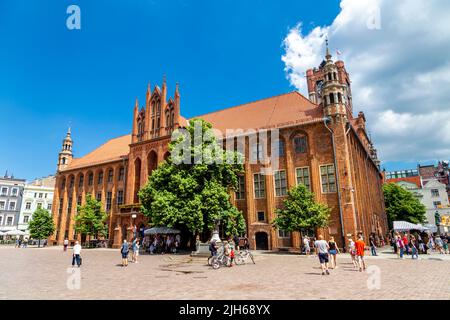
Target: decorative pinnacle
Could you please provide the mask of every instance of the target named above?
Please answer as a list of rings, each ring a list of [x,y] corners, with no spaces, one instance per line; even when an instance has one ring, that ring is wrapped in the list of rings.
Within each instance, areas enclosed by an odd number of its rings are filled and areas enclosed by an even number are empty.
[[[329,47],[328,36],[325,41],[326,43],[326,59],[329,60],[331,59],[332,55],[330,54]]]

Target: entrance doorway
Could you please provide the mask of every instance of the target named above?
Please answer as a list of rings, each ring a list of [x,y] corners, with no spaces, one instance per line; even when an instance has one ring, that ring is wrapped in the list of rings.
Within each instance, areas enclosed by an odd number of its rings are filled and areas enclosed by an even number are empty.
[[[268,241],[268,237],[267,233],[263,232],[259,232],[255,234],[256,246],[256,250],[268,250],[269,248]]]

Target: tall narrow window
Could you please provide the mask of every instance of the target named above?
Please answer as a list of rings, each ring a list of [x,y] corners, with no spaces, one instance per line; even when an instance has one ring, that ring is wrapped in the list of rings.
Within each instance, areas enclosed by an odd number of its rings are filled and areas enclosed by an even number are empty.
[[[118,182],[119,181],[123,181],[124,179],[125,170],[122,166],[119,170]]]
[[[79,182],[78,187],[81,188],[83,187],[84,181],[84,177],[82,174],[79,178]]]
[[[65,199],[61,198],[60,197],[59,204],[59,215],[61,215],[63,211],[63,200]]]
[[[112,169],[110,169],[108,173],[108,183],[112,183],[113,181],[113,177],[114,173]]]
[[[280,157],[284,157],[285,155],[285,144],[283,140],[281,139],[279,139],[278,142],[278,156]]]
[[[93,173],[90,173],[88,177],[88,185],[91,186],[93,185],[94,177]]]
[[[287,186],[286,175],[286,171],[282,170],[283,171],[276,171],[274,175],[275,185],[275,193],[277,197],[283,196],[287,195]]]
[[[124,194],[123,190],[119,190],[117,196],[117,205],[119,205],[119,206],[123,204],[124,198]]]
[[[311,190],[310,181],[310,176],[309,167],[304,167],[302,168],[296,168],[296,173],[297,185],[302,184],[303,184],[310,190]]]
[[[294,138],[294,147],[295,153],[299,154],[304,153],[307,151],[307,138],[304,136],[298,136]]]
[[[106,211],[110,211],[111,210],[112,202],[112,192],[107,192],[106,203]]]
[[[98,185],[102,184],[103,182],[103,172],[99,172],[98,179]]]
[[[322,165],[324,166],[320,166],[321,179],[322,187],[322,192],[325,193],[332,193],[336,192],[336,188],[335,173],[334,165]]]
[[[258,143],[253,145],[252,144],[251,157],[252,161],[261,161],[263,158],[263,148],[262,144]]]
[[[265,196],[265,176],[259,173],[258,174],[254,174],[254,188],[255,198],[264,198]]]
[[[73,199],[74,198],[70,197],[68,199],[68,207],[67,212],[69,216],[72,212],[72,203]]]
[[[97,193],[96,200],[99,201],[101,201],[102,197],[102,192],[100,191],[98,192]]]
[[[236,191],[236,199],[239,200],[245,199],[245,176],[241,175],[239,176],[238,177],[238,187]]]

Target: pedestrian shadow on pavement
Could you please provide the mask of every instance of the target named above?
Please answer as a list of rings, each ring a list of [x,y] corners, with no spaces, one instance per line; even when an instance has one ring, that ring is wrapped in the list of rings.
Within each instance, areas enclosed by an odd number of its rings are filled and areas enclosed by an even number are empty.
[[[318,276],[316,275],[321,276],[323,275],[320,273],[307,272],[309,273],[305,273],[305,275],[315,275]]]

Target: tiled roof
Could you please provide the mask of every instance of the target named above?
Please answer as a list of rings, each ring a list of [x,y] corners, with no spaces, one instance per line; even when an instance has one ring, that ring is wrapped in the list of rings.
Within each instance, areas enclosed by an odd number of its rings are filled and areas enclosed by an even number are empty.
[[[131,135],[126,135],[121,137],[110,140],[101,146],[90,153],[86,155],[81,158],[77,158],[73,159],[69,166],[61,171],[66,171],[84,167],[89,166],[110,162],[120,160],[122,156],[127,156],[129,151],[129,145],[131,142]]]
[[[225,132],[226,129],[257,129],[282,126],[309,121],[315,119],[320,120],[323,116],[322,110],[316,105],[296,91],[252,102],[195,117],[193,118],[201,118],[211,123],[214,128]],[[66,171],[99,164],[120,160],[123,156],[127,156],[129,152],[129,145],[131,142],[131,135],[126,135],[109,141],[84,157],[72,160],[71,164],[62,171]],[[180,126],[188,126],[188,120],[180,116]]]
[[[285,125],[294,121],[299,121],[303,122],[315,119],[320,119],[324,116],[322,110],[316,105],[296,91],[260,100],[229,108],[198,116],[193,118],[200,118],[212,124],[214,128],[225,132],[226,129],[259,129]]]

